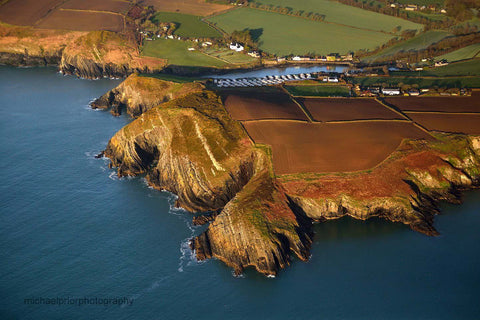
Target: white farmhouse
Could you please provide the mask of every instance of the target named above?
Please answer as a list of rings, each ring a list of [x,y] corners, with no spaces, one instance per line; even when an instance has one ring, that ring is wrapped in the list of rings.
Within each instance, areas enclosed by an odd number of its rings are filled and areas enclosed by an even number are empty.
[[[236,51],[236,52],[240,52],[244,50],[244,47],[238,43],[231,43],[230,45],[230,49]]]

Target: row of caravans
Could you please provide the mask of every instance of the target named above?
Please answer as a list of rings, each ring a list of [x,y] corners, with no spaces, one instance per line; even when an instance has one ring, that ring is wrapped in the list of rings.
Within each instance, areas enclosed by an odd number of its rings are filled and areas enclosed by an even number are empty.
[[[214,84],[219,87],[249,87],[260,86],[273,85],[280,84],[287,81],[295,81],[311,79],[312,75],[308,73],[300,73],[302,74],[282,75],[268,76],[260,78],[249,78],[227,79],[220,78],[216,79],[212,79]]]

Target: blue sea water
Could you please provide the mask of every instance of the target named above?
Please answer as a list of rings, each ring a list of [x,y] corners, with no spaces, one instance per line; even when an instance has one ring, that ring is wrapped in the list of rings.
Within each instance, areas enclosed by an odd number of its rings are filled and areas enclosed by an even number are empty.
[[[443,235],[433,238],[416,233],[404,226],[377,220],[362,222],[346,219],[316,225],[311,260],[306,263],[296,260],[275,279],[265,278],[250,270],[242,277],[234,277],[230,269],[218,261],[196,262],[188,247],[188,239],[204,230],[191,225],[189,213],[172,208],[173,196],[149,188],[142,178],[118,179],[114,170],[108,169],[106,160],[93,157],[103,149],[112,135],[131,120],[127,117],[113,117],[107,112],[88,109],[89,101],[118,85],[118,80],[89,81],[61,75],[49,68],[20,69],[0,67],[0,319],[370,319],[478,319],[480,314],[480,192],[467,192],[463,206],[442,205],[443,213],[434,224]],[[131,299],[132,305],[92,304],[119,297]],[[50,299],[68,299],[61,305],[45,304]],[[40,304],[31,304],[29,298]]]

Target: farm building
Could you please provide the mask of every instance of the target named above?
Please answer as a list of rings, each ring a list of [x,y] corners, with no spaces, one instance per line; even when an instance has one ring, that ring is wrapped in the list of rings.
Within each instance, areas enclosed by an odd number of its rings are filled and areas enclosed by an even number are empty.
[[[383,94],[386,95],[400,95],[400,93],[401,93],[399,88],[383,88],[382,91]]]
[[[244,47],[238,43],[231,43],[229,47],[231,48],[229,49],[236,51],[236,52],[240,52],[244,50]]]

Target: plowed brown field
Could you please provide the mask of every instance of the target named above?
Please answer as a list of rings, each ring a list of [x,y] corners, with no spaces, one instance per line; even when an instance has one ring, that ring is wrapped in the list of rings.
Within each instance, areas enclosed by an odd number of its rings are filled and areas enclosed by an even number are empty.
[[[430,113],[413,113],[405,112],[411,119],[429,130],[457,133],[474,134],[480,134],[480,114],[452,114]]]
[[[312,116],[315,121],[332,121],[351,120],[374,119],[382,119],[386,120],[397,119],[405,119],[401,115],[397,114],[373,99],[359,98],[305,98],[299,100],[306,108]]]
[[[263,121],[249,121],[243,123],[247,131],[256,143],[263,143],[272,146],[274,167],[276,174],[282,174],[316,172],[320,173],[329,172],[348,172],[369,169],[377,165],[389,156],[399,145],[404,138],[423,139],[432,139],[432,137],[412,124],[407,122],[389,121],[375,122],[330,124],[326,123],[310,123],[297,121],[279,120],[265,120]]]
[[[119,32],[123,30],[123,17],[116,14],[104,13],[83,12],[79,11],[57,10],[49,15],[37,25],[37,27],[49,29],[59,29],[83,31],[106,30]]]
[[[297,104],[286,94],[280,91],[255,91],[239,91],[235,93],[227,94],[224,99],[224,103],[227,110],[235,120],[248,120],[271,119],[282,119],[307,120],[307,117]]]
[[[480,92],[478,95],[475,91],[471,97],[398,97],[386,98],[385,101],[403,111],[426,111],[449,112],[480,112]]]
[[[60,0],[10,0],[5,4],[0,7],[0,20],[7,23],[16,25],[29,26],[33,26],[39,19],[43,17],[53,8],[63,2]]]
[[[70,0],[60,7],[66,9],[92,10],[105,11],[121,13],[126,13],[132,4],[126,1],[110,0]]]

